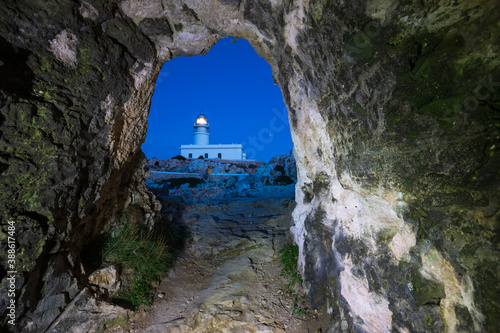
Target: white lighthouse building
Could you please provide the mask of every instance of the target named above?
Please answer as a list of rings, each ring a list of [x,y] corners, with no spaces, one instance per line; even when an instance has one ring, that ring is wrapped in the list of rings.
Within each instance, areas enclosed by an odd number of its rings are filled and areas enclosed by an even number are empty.
[[[199,158],[201,155],[203,158],[214,159],[237,160],[246,159],[246,154],[243,153],[243,146],[240,144],[209,144],[209,138],[210,134],[209,129],[209,125],[206,116],[201,112],[197,117],[194,125],[193,138],[194,143],[189,145],[181,145],[180,149],[181,151],[181,155],[186,158]]]

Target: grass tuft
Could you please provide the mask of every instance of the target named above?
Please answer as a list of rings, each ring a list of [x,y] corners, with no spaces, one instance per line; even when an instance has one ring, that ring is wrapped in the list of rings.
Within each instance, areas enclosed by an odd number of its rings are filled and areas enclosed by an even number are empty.
[[[165,275],[172,260],[172,255],[170,250],[163,239],[153,233],[148,231],[138,223],[125,218],[125,223],[118,227],[113,236],[108,238],[104,246],[102,256],[104,265],[120,265],[124,271],[130,272],[128,279],[123,291],[118,292],[117,297],[136,306],[144,305],[150,305],[154,289],[151,284],[158,281]]]
[[[297,268],[299,249],[298,245],[293,245],[289,244],[284,246],[282,250],[280,251],[281,257],[280,259],[283,266],[282,271],[282,275],[289,279],[289,283],[287,286],[288,289],[292,288],[295,283],[301,284],[303,281],[301,276],[298,272]]]
[[[300,295],[296,292],[297,288],[304,282],[297,268],[299,249],[298,245],[289,244],[284,246],[280,253],[280,259],[283,266],[281,274],[287,278],[288,282],[286,286],[287,291],[288,295],[292,302],[291,309],[293,314],[305,316],[307,313],[307,308],[302,306],[301,305],[306,298],[304,294]]]

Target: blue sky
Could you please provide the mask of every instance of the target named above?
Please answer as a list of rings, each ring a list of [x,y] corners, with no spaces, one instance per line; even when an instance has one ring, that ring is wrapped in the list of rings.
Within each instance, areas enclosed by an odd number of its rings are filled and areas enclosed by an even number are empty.
[[[210,126],[210,144],[223,144],[238,143],[243,145],[248,157],[260,161],[267,162],[274,156],[288,153],[293,148],[285,106],[279,87],[274,84],[270,66],[264,59],[259,57],[247,41],[242,38],[233,43],[231,37],[220,40],[205,56],[179,57],[168,62],[162,67],[154,92],[148,123],[147,140],[141,147],[148,159],[155,157],[162,159],[169,158],[180,154],[180,144],[191,144],[193,140],[192,131],[196,117],[203,109]]]

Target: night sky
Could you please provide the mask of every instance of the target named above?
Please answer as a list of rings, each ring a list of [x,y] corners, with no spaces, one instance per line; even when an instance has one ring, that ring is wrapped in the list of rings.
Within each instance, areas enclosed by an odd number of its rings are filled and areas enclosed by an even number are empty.
[[[162,68],[156,85],[149,117],[147,139],[142,148],[148,159],[155,157],[162,159],[169,158],[180,154],[180,145],[193,143],[192,131],[196,116],[203,110],[210,126],[210,144],[225,144],[238,143],[243,145],[248,158],[266,162],[276,155],[288,154],[292,147],[291,138],[285,105],[279,87],[274,84],[270,66],[264,59],[259,57],[247,41],[242,38],[233,43],[231,37],[219,41],[205,56],[180,57],[167,62]]]

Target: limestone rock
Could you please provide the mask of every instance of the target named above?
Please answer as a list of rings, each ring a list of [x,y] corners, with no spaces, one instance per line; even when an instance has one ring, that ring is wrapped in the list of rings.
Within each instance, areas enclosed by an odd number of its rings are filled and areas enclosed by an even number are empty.
[[[238,178],[236,177],[231,177],[231,179],[230,177],[225,185],[226,188],[230,188],[234,186],[238,181]]]
[[[101,288],[108,289],[117,289],[119,281],[118,278],[118,274],[117,269],[115,265],[112,265],[107,267],[100,269],[94,272],[90,275],[88,279],[90,283],[96,285]]]
[[[296,181],[297,179],[297,172],[296,163],[295,159],[293,155],[293,150],[287,155],[281,155],[273,157],[269,162],[269,165],[273,166],[275,170],[279,169],[279,170],[283,169],[285,175]]]
[[[188,167],[188,172],[192,173],[199,172],[203,172],[207,170],[207,168],[205,160],[202,160],[198,159],[191,162]]]

